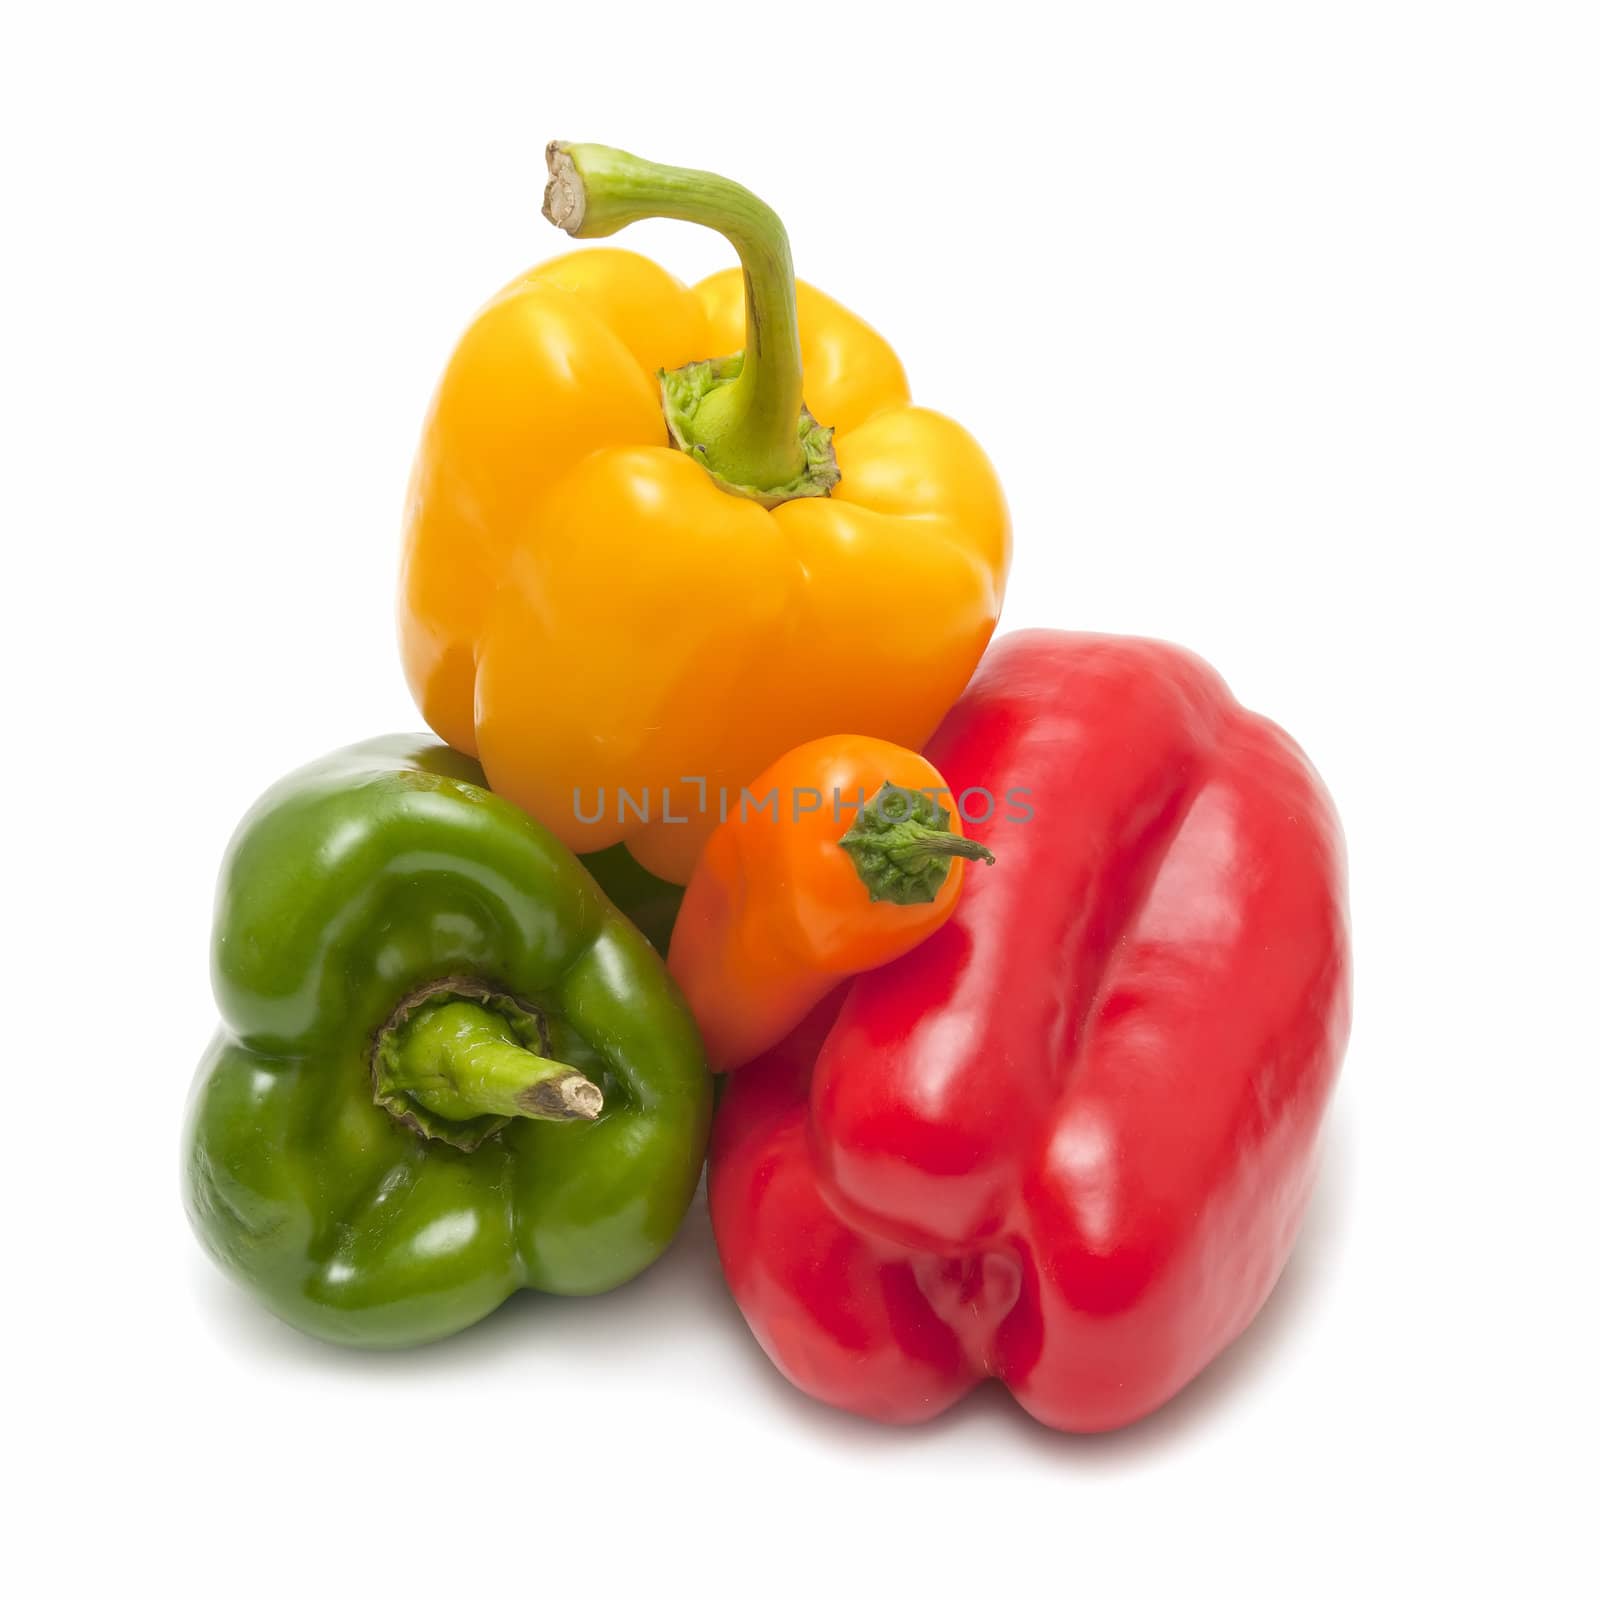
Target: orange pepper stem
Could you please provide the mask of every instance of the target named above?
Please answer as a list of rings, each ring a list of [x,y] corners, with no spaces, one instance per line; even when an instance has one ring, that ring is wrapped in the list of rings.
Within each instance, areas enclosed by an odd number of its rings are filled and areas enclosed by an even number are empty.
[[[921,837],[907,839],[906,842],[888,848],[886,852],[896,863],[909,867],[940,858],[958,857],[963,859],[980,860],[992,865],[995,859],[991,851],[974,840],[946,833],[930,832]]]
[[[886,900],[899,905],[927,904],[936,898],[954,859],[980,860],[992,866],[996,858],[985,846],[950,832],[951,814],[927,794],[886,783],[871,800],[864,804],[853,826],[838,842],[849,855],[872,901]]]
[[[795,282],[788,236],[778,216],[748,190],[716,174],[653,163],[605,145],[555,143],[546,149],[550,176],[543,207],[545,217],[575,238],[605,238],[636,221],[659,217],[687,221],[720,231],[736,248],[744,270],[746,341],[742,353],[660,373],[664,413],[673,441],[704,466],[721,488],[771,505],[803,496],[826,495],[838,478],[830,429],[820,427],[804,407]]]

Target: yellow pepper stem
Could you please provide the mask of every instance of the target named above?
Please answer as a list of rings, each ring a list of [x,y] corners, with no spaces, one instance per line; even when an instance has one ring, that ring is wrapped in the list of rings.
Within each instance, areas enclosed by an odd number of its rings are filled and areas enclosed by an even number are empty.
[[[741,355],[696,363],[661,376],[664,412],[674,441],[702,464],[722,488],[771,505],[802,496],[826,495],[839,477],[832,450],[832,430],[819,426],[804,407],[794,272],[787,234],[778,216],[747,189],[716,174],[653,163],[604,145],[551,143],[546,153],[550,174],[543,215],[575,238],[608,237],[636,220],[671,217],[722,232],[738,252],[744,272],[746,343]]]

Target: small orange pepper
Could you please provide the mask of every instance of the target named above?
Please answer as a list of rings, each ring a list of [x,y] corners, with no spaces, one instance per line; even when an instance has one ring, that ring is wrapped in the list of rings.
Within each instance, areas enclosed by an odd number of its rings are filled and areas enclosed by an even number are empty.
[[[714,830],[687,886],[671,940],[668,964],[699,1025],[713,1071],[742,1065],[780,1041],[838,982],[904,955],[944,924],[958,903],[965,859],[995,860],[987,848],[963,837],[942,775],[921,755],[882,739],[848,734],[814,740],[786,753],[723,805],[727,815]]]

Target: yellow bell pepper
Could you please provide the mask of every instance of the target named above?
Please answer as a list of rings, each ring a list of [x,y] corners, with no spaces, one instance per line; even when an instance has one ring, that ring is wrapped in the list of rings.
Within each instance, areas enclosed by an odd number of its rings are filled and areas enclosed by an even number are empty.
[[[821,292],[794,281],[787,237],[777,217],[744,188],[711,174],[660,166],[600,145],[551,145],[546,215],[576,238],[604,237],[643,217],[675,217],[722,231],[743,263],[690,289],[640,255],[603,247],[555,258],[512,282],[482,309],[455,349],[430,410],[408,495],[399,620],[407,678],[426,720],[445,741],[481,762],[494,789],[523,807],[578,852],[624,841],[643,866],[683,883],[707,837],[750,779],[786,750],[827,733],[859,732],[918,749],[965,686],[997,621],[1009,558],[1009,516],[993,469],[971,436],[947,417],[912,405],[900,360],[871,328]]]

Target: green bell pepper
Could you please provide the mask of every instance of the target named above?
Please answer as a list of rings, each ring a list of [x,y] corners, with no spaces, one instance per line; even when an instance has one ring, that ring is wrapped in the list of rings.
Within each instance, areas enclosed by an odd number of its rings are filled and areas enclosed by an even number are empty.
[[[475,763],[431,741],[398,736],[351,747],[293,774],[262,797],[233,838],[221,872],[213,946],[213,980],[223,1024],[195,1077],[184,1140],[185,1202],[196,1233],[220,1263],[289,1324],[342,1344],[393,1348],[437,1339],[476,1322],[522,1286],[565,1295],[595,1294],[623,1283],[654,1261],[674,1235],[696,1187],[708,1133],[712,1089],[694,1022],[657,956],[566,849],[529,817],[489,792]]]

